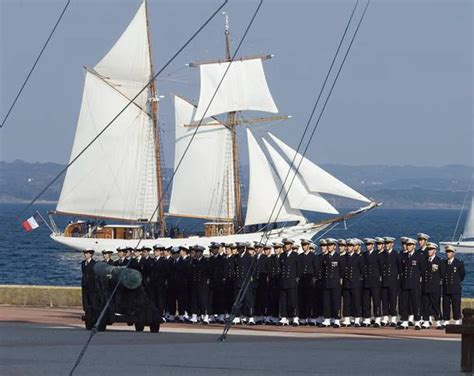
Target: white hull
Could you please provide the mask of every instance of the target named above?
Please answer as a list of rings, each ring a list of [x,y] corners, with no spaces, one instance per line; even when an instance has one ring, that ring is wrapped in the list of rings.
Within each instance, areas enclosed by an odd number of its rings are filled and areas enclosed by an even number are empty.
[[[311,238],[329,226],[329,224],[306,224],[273,230],[265,234],[262,232],[249,233],[215,237],[204,237],[194,236],[183,238],[170,238],[144,239],[140,241],[137,239],[109,239],[82,237],[67,237],[60,234],[51,234],[51,239],[69,248],[81,251],[85,249],[94,249],[97,253],[105,249],[114,251],[119,247],[138,247],[147,246],[151,247],[157,243],[166,246],[193,245],[197,244],[206,247],[212,242],[223,242],[227,243],[260,241],[265,242],[268,235],[268,243],[286,238],[292,238],[296,240],[300,238]]]
[[[444,249],[444,246],[449,245],[453,246],[456,250],[457,253],[474,253],[474,241],[460,241],[456,242],[441,242],[440,244],[442,249]]]

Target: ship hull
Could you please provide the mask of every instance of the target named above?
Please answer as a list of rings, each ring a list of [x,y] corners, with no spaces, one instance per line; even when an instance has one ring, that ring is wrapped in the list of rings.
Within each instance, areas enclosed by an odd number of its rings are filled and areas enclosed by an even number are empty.
[[[247,233],[213,237],[193,236],[182,238],[172,238],[166,237],[154,239],[111,239],[80,237],[67,237],[62,234],[50,234],[51,239],[58,243],[72,249],[80,251],[87,249],[93,249],[97,252],[104,250],[110,250],[114,251],[120,247],[135,247],[139,248],[145,246],[151,247],[156,244],[160,244],[166,247],[173,246],[187,245],[188,246],[197,244],[206,247],[212,242],[236,243],[237,242],[254,242],[254,241],[270,243],[285,238],[292,238],[296,240],[300,238],[312,238],[330,225],[328,224],[306,224],[273,230],[266,233],[262,232]]]
[[[474,252],[474,241],[461,241],[457,242],[441,242],[440,244],[443,250],[445,246],[449,245],[453,246],[456,250],[457,253],[469,253],[473,254]]]

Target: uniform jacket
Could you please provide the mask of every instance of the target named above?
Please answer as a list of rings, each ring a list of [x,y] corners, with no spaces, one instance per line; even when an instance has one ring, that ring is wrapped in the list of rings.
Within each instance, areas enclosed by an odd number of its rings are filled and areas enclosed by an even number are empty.
[[[297,288],[298,279],[300,276],[300,268],[299,257],[297,253],[293,251],[289,253],[285,252],[280,255],[280,287],[286,289],[293,288]]]
[[[193,259],[191,262],[191,282],[192,286],[196,286],[197,287],[205,285],[207,286],[209,282],[209,265],[208,261],[205,257],[201,257],[201,259]]]
[[[86,260],[81,261],[81,266],[82,274],[81,285],[82,287],[90,289],[95,289],[96,285],[95,275],[94,270],[94,266],[96,262],[94,259],[91,259],[86,266]]]
[[[281,268],[280,265],[280,257],[274,254],[270,256],[269,257],[268,265],[269,269],[269,276],[271,281],[278,281],[280,277]]]
[[[363,260],[364,260],[363,285],[365,288],[369,288],[380,287],[381,283],[382,258],[375,249],[370,253],[367,251],[362,254]]]
[[[425,256],[417,252],[413,252],[413,256],[409,256],[409,253],[404,253],[401,258],[401,264],[400,285],[402,289],[408,290],[420,288],[421,284],[421,277],[424,271],[425,266],[426,262]]]
[[[344,272],[344,260],[339,254],[335,252],[332,256],[329,253],[323,256],[322,264],[323,268],[323,284],[324,288],[336,288],[340,287],[341,281],[342,276]]]
[[[362,284],[362,280],[364,271],[364,257],[356,254],[347,254],[344,256],[345,262],[344,261],[343,284],[343,288],[360,288]]]
[[[306,253],[308,254],[302,253],[297,257],[299,257],[300,265],[300,273],[302,277],[307,276],[311,276],[311,278],[314,274],[314,259],[316,256],[311,252]]]
[[[255,273],[257,282],[259,282],[266,283],[269,277],[270,260],[266,255],[262,254],[261,254],[255,257],[257,257],[256,262],[257,262],[256,266],[256,270]]]
[[[242,286],[248,271],[250,268],[252,261],[252,257],[246,252],[242,253],[244,254],[240,254],[236,255],[234,260],[235,264],[235,277],[236,287],[239,288]],[[253,275],[251,278],[251,282],[253,282]]]
[[[153,259],[152,274],[152,282],[155,286],[159,286],[163,287],[166,286],[167,281],[168,277],[169,267],[169,263],[164,257],[161,257]]]
[[[176,261],[174,266],[176,275],[177,275],[176,282],[176,286],[179,287],[184,287],[188,285],[190,281],[191,277],[191,259],[189,256],[184,259],[180,256]]]
[[[440,293],[442,281],[445,273],[445,262],[438,257],[436,255],[431,262],[428,257],[425,262],[424,272],[422,276],[422,292],[429,293],[437,292]]]
[[[462,289],[461,283],[464,279],[465,275],[465,271],[464,264],[461,260],[454,258],[451,264],[448,264],[448,260],[444,260],[445,266],[445,273],[443,281],[443,293],[448,294],[461,293]]]
[[[234,256],[227,256],[227,255],[223,257],[223,271],[224,283],[228,283],[233,281],[235,277],[235,260]]]
[[[209,284],[211,288],[220,287],[222,286],[224,278],[224,257],[221,255],[215,255],[217,256],[212,255],[208,260],[209,272]]]
[[[383,252],[380,256],[381,260],[382,274],[382,286],[389,288],[398,288],[399,284],[399,275],[401,271],[401,257],[399,253],[393,250],[389,252]]]

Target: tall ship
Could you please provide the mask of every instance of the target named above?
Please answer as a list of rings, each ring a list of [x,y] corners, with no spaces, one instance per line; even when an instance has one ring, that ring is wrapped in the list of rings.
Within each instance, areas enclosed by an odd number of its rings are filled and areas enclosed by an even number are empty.
[[[206,247],[210,242],[233,242],[270,241],[283,238],[311,238],[328,227],[373,209],[378,205],[325,171],[270,132],[258,136],[251,129],[253,124],[289,118],[279,114],[266,79],[263,65],[272,55],[245,56],[232,59],[231,38],[227,15],[225,30],[225,55],[222,59],[190,63],[189,67],[200,71],[199,99],[196,104],[180,95],[174,95],[175,125],[175,158],[172,184],[164,185],[163,151],[159,123],[159,100],[152,58],[147,4],[145,0],[128,26],[112,48],[94,68],[86,68],[82,103],[70,159],[75,161],[67,170],[56,210],[49,213],[52,231],[51,238],[62,245],[75,249],[114,250],[119,247],[151,246],[158,243],[164,246],[172,246],[198,244]],[[167,227],[167,217],[204,219],[204,228],[200,235],[172,234]],[[249,179],[247,199],[243,202],[238,127],[244,127],[248,145]],[[342,214],[326,199],[324,195],[334,195],[361,202],[360,209]],[[324,213],[329,218],[318,222],[309,221],[302,211]],[[54,218],[59,215],[74,218],[62,231],[56,224]],[[107,130],[83,152],[85,148],[120,111],[119,116]],[[166,211],[163,199],[169,185],[171,189],[169,204]],[[249,111],[267,113],[265,117],[249,117]],[[146,85],[146,90],[137,95]]]

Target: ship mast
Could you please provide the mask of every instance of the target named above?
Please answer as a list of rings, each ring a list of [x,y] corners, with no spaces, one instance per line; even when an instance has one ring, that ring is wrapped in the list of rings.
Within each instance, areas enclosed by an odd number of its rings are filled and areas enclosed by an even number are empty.
[[[241,210],[240,179],[237,136],[237,113],[233,111],[227,114],[227,125],[231,132],[232,150],[233,175],[234,191],[234,205],[235,209],[234,222],[235,230],[239,229],[243,226]],[[226,58],[227,62],[232,60],[231,49],[231,40],[229,26],[229,18],[228,14],[224,13],[225,17],[225,36]],[[230,207],[229,203],[226,207]]]
[[[151,114],[154,126],[155,157],[156,161],[157,192],[158,206],[158,223],[161,237],[165,236],[166,230],[166,226],[164,214],[163,191],[163,181],[161,159],[161,144],[158,114],[159,100],[157,94],[156,84],[155,80],[151,80],[149,87],[151,100],[150,101]],[[147,0],[145,0],[146,18],[148,42],[149,49],[151,78],[154,76],[154,68],[152,59],[151,40],[151,35],[149,26],[148,7]]]

